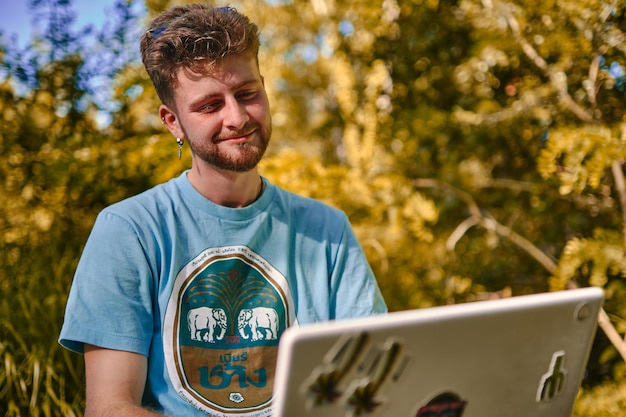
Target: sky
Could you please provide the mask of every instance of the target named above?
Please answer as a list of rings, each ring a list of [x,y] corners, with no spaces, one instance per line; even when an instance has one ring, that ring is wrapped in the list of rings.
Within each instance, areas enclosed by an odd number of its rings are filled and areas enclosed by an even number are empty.
[[[0,0],[0,29],[5,39],[12,39],[15,34],[17,37],[17,46],[23,47],[29,44],[33,34],[32,16],[28,11],[28,6],[31,0]],[[117,0],[69,0],[72,8],[75,13],[75,21],[72,27],[74,30],[82,28],[88,25],[93,25],[97,31],[106,20],[111,21],[114,14],[114,5]],[[107,125],[110,121],[110,115],[106,112],[100,112],[97,116],[98,122],[103,126]],[[145,3],[141,0],[134,0],[133,5],[133,10],[142,10]],[[107,102],[107,96],[102,97],[98,96],[99,100],[104,103]],[[44,30],[47,22],[43,22],[39,29]]]
[[[21,46],[25,44],[31,39],[31,24],[32,16],[28,14],[28,8],[29,0],[0,0],[0,29],[8,37],[16,33],[18,37],[18,42]],[[75,27],[79,28],[91,23],[98,28],[108,13],[111,16],[115,0],[71,0],[72,7],[76,13],[76,18]]]

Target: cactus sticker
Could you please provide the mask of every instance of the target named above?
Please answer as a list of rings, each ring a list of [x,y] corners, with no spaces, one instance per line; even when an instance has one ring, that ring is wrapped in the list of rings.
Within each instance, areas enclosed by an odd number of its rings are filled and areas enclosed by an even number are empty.
[[[536,400],[537,402],[548,401],[559,395],[565,389],[567,374],[567,370],[565,370],[564,365],[565,351],[558,351],[553,354],[548,372],[542,376],[538,390]]]
[[[370,344],[369,336],[365,331],[353,335],[348,334],[336,341],[324,357],[323,363],[314,369],[310,378],[305,381],[302,388],[307,397],[306,406],[313,413],[317,409],[335,405],[345,410],[347,416],[356,417],[374,414],[384,402],[382,393],[387,387],[388,381],[397,379],[408,362],[408,358],[403,353],[403,348],[400,343],[390,338],[381,344]]]
[[[165,316],[163,339],[168,372],[172,383],[182,397],[197,408],[213,416],[244,416],[253,417],[269,415],[279,337],[286,328],[295,322],[291,299],[285,278],[265,260],[245,246],[207,249],[186,265],[177,276]]]

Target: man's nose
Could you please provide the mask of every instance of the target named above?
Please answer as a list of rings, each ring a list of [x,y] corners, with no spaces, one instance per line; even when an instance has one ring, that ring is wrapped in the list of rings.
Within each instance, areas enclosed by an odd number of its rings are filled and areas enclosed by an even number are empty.
[[[246,108],[244,104],[240,102],[235,98],[227,100],[224,110],[224,124],[229,128],[234,130],[238,130],[242,128],[249,119],[249,115]]]

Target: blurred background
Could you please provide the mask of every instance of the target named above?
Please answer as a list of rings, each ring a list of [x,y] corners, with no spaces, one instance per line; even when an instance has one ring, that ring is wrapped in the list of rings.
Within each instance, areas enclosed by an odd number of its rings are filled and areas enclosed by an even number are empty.
[[[588,286],[603,287],[607,297],[604,311],[574,416],[622,416],[626,407],[626,257],[626,190],[623,167],[626,156],[626,19],[624,1],[468,0],[242,0],[228,2],[259,24],[262,40],[261,65],[273,112],[274,136],[260,173],[283,188],[324,201],[345,211],[354,225],[391,311],[420,308]],[[81,416],[84,404],[84,372],[81,356],[64,351],[56,342],[74,269],[97,213],[104,207],[178,175],[190,166],[190,155],[178,160],[176,142],[161,124],[157,112],[160,103],[139,60],[138,41],[149,17],[184,0],[26,0],[20,3],[3,0],[0,23],[0,363],[0,416]]]

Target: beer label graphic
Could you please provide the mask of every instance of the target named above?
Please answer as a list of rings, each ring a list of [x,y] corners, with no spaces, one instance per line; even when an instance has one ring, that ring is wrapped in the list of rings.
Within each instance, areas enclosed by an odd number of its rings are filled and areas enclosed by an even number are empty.
[[[295,322],[291,299],[285,278],[265,260],[245,246],[208,248],[182,269],[176,279],[166,312],[163,337],[165,357],[171,382],[177,391],[188,403],[210,415],[219,416],[227,415],[257,417],[269,415],[279,337],[286,328]]]

